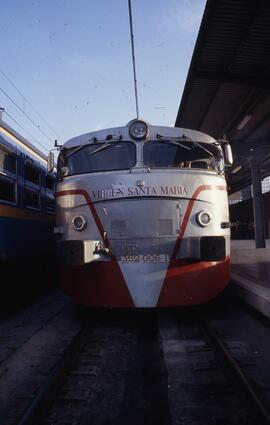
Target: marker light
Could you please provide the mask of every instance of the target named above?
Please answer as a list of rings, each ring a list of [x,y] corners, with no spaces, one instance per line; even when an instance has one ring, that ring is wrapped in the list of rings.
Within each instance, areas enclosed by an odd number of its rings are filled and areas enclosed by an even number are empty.
[[[74,217],[72,221],[73,226],[76,231],[81,231],[85,228],[87,224],[87,220],[85,216],[80,215],[75,217]]]
[[[212,217],[211,217],[210,213],[204,210],[202,210],[197,214],[196,219],[198,224],[203,227],[207,226],[212,221]]]
[[[129,133],[132,139],[139,140],[145,139],[146,138],[148,133],[148,129],[147,124],[143,121],[135,121],[130,125],[129,129]]]

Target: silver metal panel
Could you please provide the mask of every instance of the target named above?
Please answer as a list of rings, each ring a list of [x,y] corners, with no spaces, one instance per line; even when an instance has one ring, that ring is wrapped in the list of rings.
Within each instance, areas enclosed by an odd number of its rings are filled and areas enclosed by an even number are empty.
[[[158,232],[160,236],[165,236],[172,235],[173,233],[173,220],[171,219],[159,219],[158,222],[158,228],[159,228]]]
[[[220,223],[229,220],[226,190],[202,190],[193,202],[192,198],[199,186],[225,186],[224,178],[213,173],[205,173],[191,170],[187,171],[181,170],[177,171],[168,170],[133,175],[126,172],[121,173],[117,172],[91,175],[76,176],[69,178],[58,184],[58,191],[73,190],[84,190],[89,194],[100,221],[109,238],[112,238],[112,223],[119,221],[126,222],[126,237],[136,237],[147,238],[160,236],[160,220],[172,220],[172,236],[176,238],[185,216],[188,205],[193,204],[184,237],[194,237],[206,235],[230,235],[230,229],[221,229]],[[92,213],[83,195],[71,195],[57,198],[57,203],[61,207],[57,215],[57,226],[64,227],[63,240],[76,239],[97,239],[101,236]],[[200,210],[208,210],[214,218],[208,227],[202,228],[197,224],[196,215]],[[76,232],[71,225],[73,219],[78,213],[87,216],[88,224],[85,230],[81,232]],[[146,183],[142,189],[136,185],[139,180]]]
[[[127,224],[125,220],[111,220],[111,224],[110,231],[111,238],[115,238],[127,236]]]

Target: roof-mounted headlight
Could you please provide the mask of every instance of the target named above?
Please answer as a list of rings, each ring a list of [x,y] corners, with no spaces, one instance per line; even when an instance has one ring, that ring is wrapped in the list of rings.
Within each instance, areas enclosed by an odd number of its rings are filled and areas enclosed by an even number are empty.
[[[137,120],[132,123],[129,128],[129,133],[132,139],[137,140],[142,140],[146,138],[148,134],[148,128],[147,124],[143,121]]]

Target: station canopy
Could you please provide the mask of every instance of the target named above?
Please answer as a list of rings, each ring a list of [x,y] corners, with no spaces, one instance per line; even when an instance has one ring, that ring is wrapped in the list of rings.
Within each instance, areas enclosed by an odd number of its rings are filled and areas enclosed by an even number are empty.
[[[270,0],[208,0],[205,9],[189,70],[176,121],[175,126],[199,130],[217,138],[226,138],[231,144],[234,156],[234,164],[228,173],[230,194],[251,184],[251,175],[249,159],[253,157],[262,158],[261,169],[262,178],[270,176]]]

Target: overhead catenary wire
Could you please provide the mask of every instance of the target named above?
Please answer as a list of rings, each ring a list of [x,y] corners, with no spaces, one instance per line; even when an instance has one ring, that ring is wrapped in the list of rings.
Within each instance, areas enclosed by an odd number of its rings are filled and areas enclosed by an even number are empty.
[[[0,91],[19,109],[32,124],[48,139],[51,144],[52,142],[52,138],[46,134],[34,120],[18,105],[0,86]]]
[[[33,105],[19,89],[11,79],[5,73],[1,68],[0,70],[0,74],[12,85],[22,98],[24,102],[26,102],[35,112],[46,125],[59,140],[58,132],[49,124],[49,123]]]
[[[132,52],[133,72],[134,82],[135,98],[136,108],[136,112],[137,120],[139,117],[138,96],[137,87],[136,68],[135,57],[134,38],[133,28],[132,13],[131,0],[128,0],[129,14],[130,32],[131,46]]]
[[[18,121],[14,118],[5,110],[5,114],[19,127],[29,136],[30,136],[33,141],[37,144],[42,147],[47,151],[51,150],[50,149],[49,147],[44,145],[37,140],[33,135],[20,124],[19,125]]]

